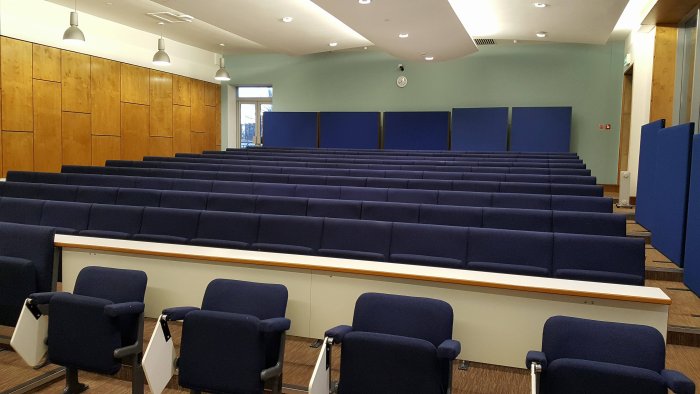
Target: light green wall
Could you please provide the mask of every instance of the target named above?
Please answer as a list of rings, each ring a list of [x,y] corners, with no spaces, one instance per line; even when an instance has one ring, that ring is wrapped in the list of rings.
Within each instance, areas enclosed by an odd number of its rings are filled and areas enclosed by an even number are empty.
[[[271,84],[274,88],[273,107],[275,111],[378,111],[401,110],[449,110],[454,107],[505,106],[573,106],[572,147],[583,158],[600,183],[616,184],[624,41],[604,45],[562,44],[529,44],[482,46],[479,52],[458,60],[431,63],[401,61],[381,52],[372,50],[341,53],[327,53],[296,57],[275,54],[230,56],[226,58],[226,64],[234,85]],[[396,88],[397,66],[404,63],[408,86],[402,89]],[[600,131],[598,124],[612,123],[612,131]]]

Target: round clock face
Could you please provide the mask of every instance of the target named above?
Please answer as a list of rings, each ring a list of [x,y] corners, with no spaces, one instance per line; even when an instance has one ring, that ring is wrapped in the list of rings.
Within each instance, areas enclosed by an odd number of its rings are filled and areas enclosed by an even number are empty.
[[[406,86],[408,81],[406,77],[402,75],[397,78],[396,83],[398,87],[402,88]]]

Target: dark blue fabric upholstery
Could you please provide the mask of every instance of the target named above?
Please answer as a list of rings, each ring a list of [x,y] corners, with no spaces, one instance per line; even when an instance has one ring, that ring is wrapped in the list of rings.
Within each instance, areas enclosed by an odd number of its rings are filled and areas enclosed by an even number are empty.
[[[507,151],[508,107],[500,107],[498,108],[452,108],[452,121],[451,150],[480,151]]]
[[[90,221],[88,225],[88,229],[80,232],[81,235],[88,235],[100,236],[96,231],[113,232],[116,234],[124,234],[128,237],[129,235],[138,233],[141,225],[141,221],[144,207],[117,206],[93,204],[90,213]]]
[[[572,114],[572,107],[512,107],[510,146],[509,150],[520,152],[568,152],[570,143]]]
[[[504,229],[533,231],[548,232],[552,232],[552,211],[544,210],[521,209],[503,208],[489,208],[483,210],[483,227]]]
[[[417,223],[419,219],[419,205],[414,204],[375,202],[363,202],[362,207],[362,219],[365,220],[389,221],[402,222]]]
[[[406,149],[417,150],[440,149],[447,149],[448,145],[449,116],[449,112],[434,112],[384,112],[384,149]]]
[[[653,205],[654,214],[653,218],[652,245],[672,261],[682,267],[683,262],[690,170],[692,136],[694,132],[694,123],[688,123],[667,128],[659,131],[656,137],[657,150],[656,155],[656,171],[654,177],[654,187],[655,191]]]
[[[655,180],[657,157],[657,147],[658,143],[657,138],[659,131],[665,127],[665,120],[661,119],[642,126],[641,133],[637,187],[635,217],[635,221],[650,231],[654,231],[653,225],[655,217],[656,197],[656,184]]]
[[[336,199],[340,197],[341,187],[327,187],[312,185],[297,185],[295,190],[295,194],[300,197],[321,198]]]
[[[45,201],[41,200],[29,200],[4,197],[0,203],[0,221],[22,224],[40,224],[42,212]]]
[[[2,275],[0,275],[0,325],[9,326],[15,326],[17,321],[22,307],[27,296],[37,291],[35,268],[31,260],[16,257],[0,256],[0,270],[2,270]]]
[[[593,198],[586,196],[577,196],[553,195],[551,198],[551,210],[572,211],[591,212],[612,213],[612,198],[606,197],[599,197]]]
[[[117,188],[89,186],[79,186],[77,192],[75,201],[88,203],[109,204],[115,204],[118,190]]]
[[[640,325],[599,321],[560,316],[555,316],[548,319],[543,328],[542,352],[528,352],[527,362],[534,361],[539,362],[543,368],[540,380],[542,394],[571,393],[667,393],[667,387],[673,387],[682,393],[694,393],[694,384],[683,375],[675,371],[665,370],[665,344],[662,335],[654,328]]]
[[[472,269],[504,273],[523,274],[542,276],[549,276],[551,272],[552,260],[552,234],[544,233],[481,228],[471,228],[469,232],[469,243],[467,268]]]
[[[323,223],[323,219],[319,218],[303,217],[289,217],[274,215],[262,215],[260,219],[260,223],[257,242],[253,244],[253,248],[266,251],[288,253],[314,254],[320,245]]]
[[[152,240],[159,241],[159,239],[151,236],[166,236],[170,238],[160,238],[160,241],[164,242],[185,243],[196,235],[200,211],[166,208],[155,208],[147,207],[144,211],[139,234],[134,234],[133,239],[138,240]]]
[[[695,240],[700,239],[700,138],[697,134],[693,140],[693,151],[691,167],[691,175],[689,191],[687,225],[686,232],[684,272],[683,276],[684,282],[696,295],[700,293],[700,243]]]
[[[257,196],[255,204],[255,212],[265,214],[293,215],[300,216],[307,216],[307,198],[291,197],[263,196]]]
[[[319,140],[321,148],[378,148],[379,140],[380,112],[321,112],[319,116]]]
[[[634,285],[644,285],[645,265],[645,255],[644,240],[637,238],[614,237],[604,236],[554,233],[554,247],[553,272],[555,277],[567,279],[587,280]]]
[[[450,226],[427,225],[404,223],[394,223],[391,241],[391,253],[390,260],[394,262],[435,266],[450,268],[465,268],[468,238],[468,229]]]
[[[422,190],[402,190],[390,189],[388,192],[388,201],[395,202],[413,203],[432,204],[437,204],[438,200],[438,191]]]
[[[307,212],[307,216],[320,217],[327,217],[351,219],[361,219],[362,207],[362,202],[346,200],[318,199],[312,198],[308,200]]]
[[[578,212],[552,211],[552,232],[599,235],[620,236],[624,237],[626,234],[626,215],[622,214],[614,214],[590,212]]]
[[[260,375],[262,370],[275,364],[278,360],[281,333],[275,327],[285,331],[288,326],[288,320],[284,319],[288,295],[286,288],[282,285],[264,284],[220,279],[210,282],[205,293],[201,310],[190,311],[185,315],[184,320],[181,351],[179,361],[179,382],[183,387],[211,392],[262,393],[263,385]],[[287,324],[274,324],[285,320]]]
[[[268,147],[317,147],[317,113],[313,112],[265,112],[263,116],[265,127],[264,145]]]
[[[479,207],[487,207],[492,205],[492,197],[496,195],[491,193],[469,192],[439,191],[438,194],[438,203],[442,205],[470,206]]]
[[[322,240],[319,254],[334,257],[368,260],[384,261],[388,259],[392,228],[392,224],[384,222],[363,221],[339,219],[325,219],[324,223]]]
[[[387,189],[377,188],[371,188],[353,187],[347,186],[349,187],[342,187],[339,199],[348,200],[375,201],[387,201],[388,194]]]
[[[41,225],[55,227],[57,232],[70,234],[88,228],[89,214],[91,208],[91,204],[62,202],[56,201],[46,201],[43,208],[41,220]]]
[[[160,204],[161,192],[157,190],[144,190],[120,188],[117,194],[116,204],[121,205],[126,205],[146,207],[158,207]]]
[[[242,248],[246,248],[256,241],[258,230],[259,216],[254,214],[240,213],[210,212],[201,212],[196,237],[191,240],[192,244],[204,246]]]
[[[204,193],[196,193],[181,191],[165,191],[161,193],[160,203],[160,207],[167,208],[194,209],[199,210],[203,210],[207,209],[207,202],[209,195]]]
[[[213,193],[209,195],[207,203],[207,210],[220,211],[245,212],[251,213],[255,211],[255,196],[249,195],[227,195],[223,193]]]
[[[444,205],[446,206],[422,204],[420,207],[420,223],[445,225],[467,227],[482,227],[482,218],[483,208],[473,207],[466,207]]]
[[[499,208],[511,208],[534,209],[546,210],[551,209],[551,200],[553,196],[545,195],[526,194],[506,193],[493,193],[492,202],[491,206]]]

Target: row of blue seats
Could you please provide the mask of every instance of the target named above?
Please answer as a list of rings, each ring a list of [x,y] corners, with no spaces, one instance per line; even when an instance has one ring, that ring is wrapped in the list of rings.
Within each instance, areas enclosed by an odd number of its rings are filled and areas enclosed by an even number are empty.
[[[245,148],[228,148],[223,152],[250,152],[251,154],[262,153],[283,153],[321,155],[335,154],[338,155],[349,155],[353,157],[373,156],[384,157],[414,157],[419,158],[444,157],[448,159],[464,157],[489,158],[534,159],[579,159],[578,154],[574,153],[554,152],[552,153],[520,152],[452,151],[440,150],[435,151],[425,150],[361,149],[306,148],[289,148],[257,146],[250,146]],[[217,153],[221,151],[203,151],[206,153]]]
[[[382,160],[395,160],[432,161],[436,159],[432,156],[425,156],[421,157],[398,155],[376,155],[366,154],[361,156],[338,153],[314,153],[292,152],[270,152],[250,150],[240,150],[238,151],[204,151],[203,154],[222,154],[252,157],[252,156],[265,157],[270,156],[279,157],[318,158],[336,158],[343,159],[352,158],[373,160],[377,159]],[[522,162],[541,163],[545,164],[550,163],[584,163],[579,158],[529,158],[507,157],[484,157],[463,155],[456,157],[440,157],[441,161],[451,162],[454,161],[466,161],[470,160],[479,161],[508,162]]]
[[[7,215],[25,215],[25,220],[34,215],[35,224],[50,224],[64,232],[87,236],[241,249],[382,261],[528,275],[640,285],[644,284],[644,241],[640,239],[595,235],[567,234],[409,223],[398,223],[364,220],[242,213],[117,205],[91,204],[14,199],[5,201],[4,197],[0,209]]]
[[[552,175],[570,175],[591,176],[591,171],[587,169],[516,167],[486,166],[450,166],[428,165],[404,165],[382,164],[341,164],[333,163],[283,162],[271,160],[245,160],[214,158],[203,155],[192,155],[184,156],[179,155],[175,157],[144,156],[144,161],[163,161],[186,162],[219,164],[244,166],[248,168],[275,167],[296,168],[300,167],[321,170],[339,170],[343,171],[364,170],[409,171],[452,172],[470,172],[504,174],[529,174]]]
[[[397,188],[404,189],[418,189],[487,192],[521,193],[555,195],[603,196],[603,186],[595,185],[509,182],[473,181],[418,179],[325,176],[299,175],[256,173],[239,173],[191,170],[115,167],[81,166],[63,165],[62,173],[98,174],[191,179],[292,184]]]
[[[486,161],[472,160],[446,161],[442,160],[397,160],[337,158],[310,158],[288,157],[279,157],[272,155],[250,156],[240,156],[224,153],[217,154],[206,154],[200,156],[215,158],[246,160],[268,160],[271,158],[278,161],[301,161],[311,163],[365,164],[383,164],[406,165],[425,165],[458,166],[527,167],[552,168],[565,168],[584,169],[587,167],[582,163],[536,163],[525,161],[498,161],[490,160]],[[183,153],[179,153],[175,156],[182,157],[198,157],[198,154]]]
[[[31,188],[38,198],[52,199],[52,193],[43,192],[40,186],[31,186],[32,183],[65,185],[66,198],[70,201],[84,201],[87,197],[97,201],[102,198],[108,201],[117,197],[99,197],[104,193],[86,186],[119,187],[147,189],[191,191],[236,194],[248,194],[349,200],[397,202],[445,205],[505,208],[541,209],[549,210],[612,213],[612,198],[604,197],[529,194],[422,190],[344,186],[280,184],[274,183],[219,181],[188,179],[85,174],[65,174],[34,172],[10,171],[7,175],[7,181],[28,184],[24,187]],[[96,195],[88,197],[91,193]]]
[[[472,180],[483,181],[512,182],[543,183],[578,184],[596,185],[596,178],[592,176],[568,175],[511,174],[503,173],[453,172],[409,171],[363,170],[333,169],[322,169],[291,167],[249,166],[202,163],[197,161],[189,162],[175,162],[168,160],[131,161],[125,160],[107,160],[105,166],[112,167],[161,168],[246,173],[266,173],[304,175],[393,178],[412,179]]]
[[[87,209],[80,214],[73,212],[70,219],[59,216],[59,222],[53,212],[43,217],[43,209],[57,209],[55,204],[44,205],[45,199],[51,202],[64,201],[68,204],[80,204],[91,203],[220,211],[338,218],[475,227],[499,228],[517,230],[621,236],[626,235],[626,216],[617,214],[504,208],[488,208],[409,203],[397,203],[276,196],[229,194],[198,192],[149,190],[126,188],[82,187],[47,184],[34,184],[6,182],[0,184],[0,213],[0,221],[28,224],[37,224],[81,230],[87,228]],[[70,225],[65,224],[69,219]]]

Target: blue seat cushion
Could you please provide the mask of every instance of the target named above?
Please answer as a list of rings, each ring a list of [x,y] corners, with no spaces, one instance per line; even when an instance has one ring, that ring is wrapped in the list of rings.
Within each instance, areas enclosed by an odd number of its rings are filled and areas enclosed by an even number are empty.
[[[269,243],[252,243],[252,248],[263,251],[280,253],[301,254],[305,254],[310,255],[314,254],[315,250],[309,247],[294,245],[277,244]]]
[[[317,251],[321,255],[331,257],[353,259],[376,261],[382,261],[386,260],[385,254],[362,251],[347,250],[337,249],[326,249],[322,248]]]
[[[545,277],[550,275],[547,269],[540,267],[517,264],[513,264],[486,262],[470,261],[472,262],[467,263],[467,269],[500,273],[520,275],[540,276]]]
[[[410,254],[392,253],[389,258],[393,262],[409,264],[424,265],[438,267],[462,269],[465,268],[464,261],[458,259],[445,257]]]
[[[564,279],[600,282],[621,284],[630,285],[644,286],[644,277],[637,275],[604,271],[577,269],[559,269],[554,271],[554,277]]]
[[[132,237],[133,240],[149,242],[171,243],[176,244],[184,244],[188,243],[188,238],[176,236],[168,235],[146,234],[134,234]]]
[[[594,393],[599,394],[618,394],[623,393],[646,394],[664,394],[668,392],[664,380],[659,373],[647,369],[603,362],[565,358],[560,358],[550,363],[546,371],[541,377],[542,392],[553,393],[582,394]]]
[[[0,284],[0,325],[11,326],[15,326],[25,299],[32,293],[36,291],[36,284],[35,269],[33,263],[28,259],[4,256],[0,256]]]
[[[239,241],[217,239],[199,238],[194,238],[189,241],[190,244],[199,246],[216,247],[220,248],[239,249],[248,249],[250,246],[250,244],[245,242]]]
[[[130,233],[123,232],[104,230],[81,230],[78,235],[84,236],[105,238],[122,239],[128,239],[133,235]]]

